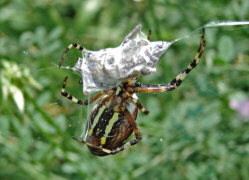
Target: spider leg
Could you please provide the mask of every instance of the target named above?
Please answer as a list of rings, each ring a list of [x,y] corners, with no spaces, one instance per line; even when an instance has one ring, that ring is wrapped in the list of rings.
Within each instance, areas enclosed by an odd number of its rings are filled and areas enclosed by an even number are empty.
[[[81,46],[74,42],[70,44],[69,45],[65,51],[60,62],[59,67],[61,67],[63,61],[66,54],[67,54],[68,50],[72,48],[73,47],[81,51],[83,51],[85,48]]]
[[[75,137],[71,137],[74,139],[80,142],[85,144],[90,147],[98,149],[108,154],[115,154],[119,152],[124,150],[126,148],[132,146],[128,143],[126,143],[126,144],[122,146],[112,150],[100,147],[87,142],[83,140],[81,140]],[[128,144],[130,145],[127,145]]]
[[[149,113],[149,111],[143,107],[138,99],[131,97],[130,96],[130,100],[137,108],[138,106],[138,109],[146,115],[150,114]]]
[[[128,92],[130,91],[126,91],[123,87],[122,89],[123,91],[126,96],[125,97],[131,101],[137,108],[138,106],[138,109],[146,115],[150,114],[149,113],[149,111],[143,107],[138,99],[132,97],[132,95]],[[133,85],[129,87],[133,87],[133,89],[136,87],[140,87],[141,85],[141,83],[138,83],[136,82],[132,84]]]
[[[97,146],[87,142],[83,140],[81,140],[75,137],[71,137],[74,139],[78,141],[87,145],[87,146],[95,148],[100,150],[106,153],[111,154],[111,150]]]
[[[121,151],[122,151],[127,148],[138,143],[142,138],[136,122],[130,113],[126,108],[124,111],[124,112],[130,123],[131,124],[136,137],[136,139],[129,142],[118,148],[114,149],[109,152],[109,154],[115,154]],[[106,153],[108,153],[107,151]]]
[[[63,96],[76,103],[82,105],[87,105],[93,102],[99,98],[101,96],[105,94],[112,95],[114,92],[110,89],[105,89],[100,91],[100,92],[93,96],[88,100],[88,99],[83,101],[83,100],[78,99],[67,93],[65,89],[66,83],[68,77],[67,76],[64,80],[63,85],[61,91],[62,96]]]
[[[190,71],[195,68],[199,61],[199,60],[203,53],[205,48],[205,42],[204,37],[205,31],[203,27],[203,31],[201,41],[198,49],[194,59],[188,66],[187,68],[178,75],[167,85],[163,85],[155,84],[156,85],[148,84],[140,84],[140,86],[137,85],[134,89],[134,93],[150,93],[161,92],[170,91],[175,89],[179,87]]]
[[[136,123],[134,119],[130,113],[126,108],[124,111],[124,112],[126,116],[131,124],[136,137],[136,139],[129,142],[125,144],[124,145],[117,148],[111,150],[94,145],[85,141],[79,139],[75,137],[71,137],[74,139],[87,145],[88,146],[98,149],[108,154],[115,154],[121,151],[122,151],[127,148],[138,143],[142,138]]]
[[[151,32],[151,31],[150,29],[148,35],[147,39],[150,40]]]

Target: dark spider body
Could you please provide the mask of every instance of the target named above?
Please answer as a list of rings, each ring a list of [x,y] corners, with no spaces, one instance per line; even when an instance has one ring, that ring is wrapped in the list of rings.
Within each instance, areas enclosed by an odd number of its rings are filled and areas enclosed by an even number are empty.
[[[87,144],[89,149],[92,154],[100,156],[105,156],[110,154],[114,154],[121,151],[127,147],[135,144],[141,140],[141,136],[137,128],[136,121],[139,107],[146,114],[148,114],[148,111],[142,107],[133,91],[135,85],[139,85],[141,84],[135,83],[135,79],[130,79],[123,83],[117,87],[104,90],[94,96],[94,97],[90,99],[90,103],[100,96],[101,92],[108,94],[102,98],[96,103],[91,112],[87,123],[90,128],[86,130],[88,130],[86,142],[78,139],[74,137],[73,138],[83,143]],[[65,78],[62,91],[62,95],[73,101],[77,103],[87,105],[89,100],[83,101],[79,100],[73,97],[66,92],[65,91],[65,86],[67,78]],[[135,133],[137,139],[125,144],[127,139],[133,132],[133,130]],[[138,105],[138,107],[133,104],[132,102],[136,102]],[[133,127],[134,125],[135,131],[134,130]]]
[[[90,129],[86,140],[87,142],[105,149],[115,149],[121,147],[125,144],[127,138],[133,133],[133,129],[131,124],[128,119],[129,119],[125,113],[119,105],[116,105],[111,111],[107,108],[116,101],[118,97],[114,96],[105,96],[96,103],[91,112],[89,118],[88,123],[90,123]],[[126,108],[131,115],[134,120],[137,120],[138,109],[135,105],[130,102],[126,102],[125,105]],[[90,146],[88,147],[92,154],[100,156],[104,156],[109,154],[101,150]]]
[[[83,101],[76,98],[67,93],[65,89],[67,78],[66,76],[62,87],[61,94],[72,101],[81,105],[87,105],[95,101],[103,95],[106,95],[100,99],[93,108],[87,121],[88,125],[86,141],[73,137],[75,139],[87,145],[92,154],[100,156],[105,156],[111,154],[115,154],[139,142],[142,138],[136,123],[138,109],[145,114],[148,115],[149,111],[142,106],[137,98],[136,93],[150,93],[170,91],[179,87],[187,75],[197,64],[205,48],[204,33],[204,28],[203,31],[201,41],[195,57],[185,70],[177,76],[167,85],[151,84],[144,84],[136,82],[136,78],[126,80],[118,86],[102,90],[88,100]],[[71,43],[62,57],[64,58],[66,53],[70,48],[74,47],[80,50],[85,49],[75,43]],[[127,138],[133,133],[134,132],[136,139],[126,143]]]

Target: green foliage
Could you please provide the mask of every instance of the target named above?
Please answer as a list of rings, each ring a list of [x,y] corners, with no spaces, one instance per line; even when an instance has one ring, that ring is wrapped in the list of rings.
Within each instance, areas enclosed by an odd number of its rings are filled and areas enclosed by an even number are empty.
[[[164,40],[169,41],[183,36],[209,22],[215,20],[234,20],[239,21],[248,20],[249,14],[248,10],[249,4],[247,0],[237,1],[174,1],[170,0],[142,1],[103,1],[99,0],[73,1],[33,1],[29,0],[19,1],[12,1],[2,0],[0,4],[0,127],[0,179],[6,180],[15,179],[124,179],[249,179],[249,123],[229,107],[230,100],[236,100],[248,99],[249,74],[249,33],[248,26],[219,27],[206,29],[206,49],[197,67],[186,79],[180,88],[172,92],[153,94],[139,94],[140,101],[151,113],[147,116],[140,113],[137,122],[143,138],[137,145],[114,156],[100,157],[93,156],[84,145],[70,138],[76,133],[82,133],[81,129],[77,130],[78,124],[86,124],[88,107],[82,107],[67,100],[60,95],[61,86],[65,76],[69,76],[67,90],[76,97],[83,99],[88,98],[82,94],[82,86],[78,84],[80,76],[67,69],[58,67],[61,57],[69,43],[76,42],[89,49],[94,50],[118,46],[133,27],[139,23],[143,24],[143,33],[152,30],[151,41]],[[140,81],[146,83],[167,83],[186,67],[193,58],[197,50],[201,32],[199,31],[187,38],[175,43],[169,48],[159,64],[157,72],[150,76],[142,77]],[[76,50],[70,50],[63,63],[64,67],[68,66],[72,67],[80,53]]]

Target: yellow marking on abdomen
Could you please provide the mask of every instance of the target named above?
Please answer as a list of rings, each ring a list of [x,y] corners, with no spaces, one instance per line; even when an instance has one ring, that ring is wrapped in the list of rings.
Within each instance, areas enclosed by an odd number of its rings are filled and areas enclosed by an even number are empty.
[[[88,133],[88,137],[89,136],[93,133],[93,129],[91,128]]]
[[[106,142],[106,137],[104,136],[102,137],[101,138],[101,145],[104,145]]]
[[[98,122],[100,118],[100,117],[103,113],[106,108],[106,107],[104,104],[101,108],[100,107],[97,115],[96,115],[93,122],[92,129],[94,129],[94,128]]]
[[[105,135],[103,136],[108,136],[108,135],[112,129],[113,125],[118,119],[118,117],[119,113],[114,113],[112,117],[109,121],[108,125],[106,127],[105,131]]]

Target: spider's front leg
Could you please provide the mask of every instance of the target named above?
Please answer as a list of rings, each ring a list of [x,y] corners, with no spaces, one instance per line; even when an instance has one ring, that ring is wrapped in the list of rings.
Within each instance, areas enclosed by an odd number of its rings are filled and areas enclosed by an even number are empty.
[[[63,96],[76,103],[82,105],[86,105],[90,104],[96,100],[101,96],[105,94],[112,95],[114,94],[114,91],[110,89],[105,89],[100,91],[100,92],[93,96],[88,100],[88,99],[83,101],[83,100],[78,99],[67,93],[65,89],[66,83],[68,77],[67,76],[64,80],[63,85],[61,91],[62,96]]]
[[[149,93],[162,92],[174,90],[180,86],[182,82],[193,68],[195,68],[199,61],[199,60],[203,53],[205,48],[205,41],[204,39],[205,31],[203,27],[203,31],[201,41],[198,49],[194,59],[188,66],[188,67],[172,80],[168,85],[163,85],[155,84],[157,85],[147,84],[139,84],[139,86],[135,87],[134,90],[135,93]]]
[[[81,46],[74,42],[70,44],[69,45],[65,51],[60,62],[59,67],[61,67],[63,61],[65,56],[69,50],[73,47],[81,51],[85,50],[85,48]]]

